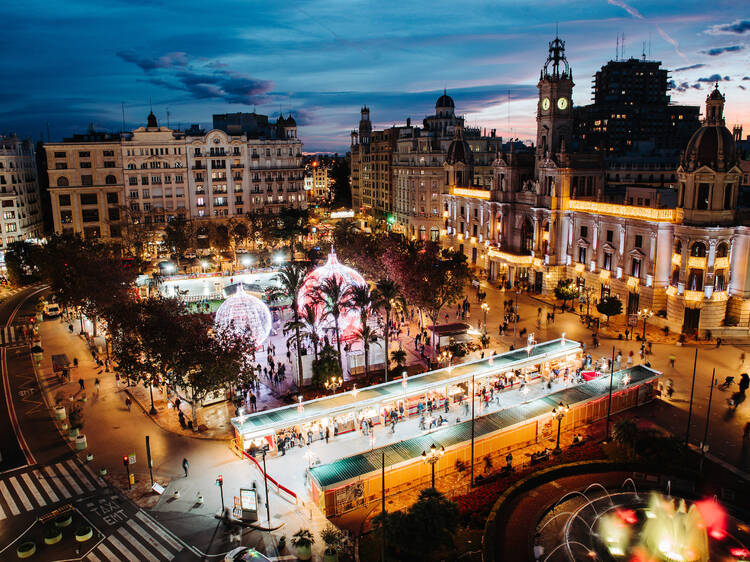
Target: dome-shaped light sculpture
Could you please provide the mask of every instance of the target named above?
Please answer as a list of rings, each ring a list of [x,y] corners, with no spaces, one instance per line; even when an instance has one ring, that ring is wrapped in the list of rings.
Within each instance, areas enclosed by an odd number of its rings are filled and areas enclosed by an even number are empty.
[[[363,277],[353,269],[339,263],[334,250],[332,249],[325,264],[308,273],[298,295],[298,308],[302,313],[306,305],[312,305],[316,311],[316,316],[319,321],[318,326],[318,332],[321,337],[329,333],[330,340],[334,341],[333,331],[336,326],[333,318],[325,318],[325,303],[315,301],[317,289],[327,278],[337,278],[342,284],[342,292],[346,292],[351,287],[355,285],[365,285],[366,283]],[[355,339],[355,335],[361,324],[358,310],[343,309],[339,318],[340,341]]]
[[[225,300],[216,311],[215,318],[215,325],[225,328],[230,328],[239,333],[249,332],[256,346],[261,345],[269,336],[272,325],[272,316],[268,306],[258,298],[244,291],[241,284],[238,284],[236,293]]]

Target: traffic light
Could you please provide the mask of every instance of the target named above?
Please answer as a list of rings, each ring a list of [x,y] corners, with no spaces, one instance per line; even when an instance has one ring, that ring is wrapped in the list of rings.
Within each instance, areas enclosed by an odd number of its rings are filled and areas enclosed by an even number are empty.
[[[123,465],[125,466],[129,466],[129,456],[123,456]]]
[[[216,480],[216,485],[220,487],[224,486],[223,485],[223,476],[219,474]]]

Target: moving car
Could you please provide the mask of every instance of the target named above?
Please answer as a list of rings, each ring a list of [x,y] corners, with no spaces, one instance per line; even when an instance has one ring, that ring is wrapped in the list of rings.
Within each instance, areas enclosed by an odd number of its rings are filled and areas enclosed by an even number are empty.
[[[59,304],[54,302],[49,303],[45,304],[44,311],[44,315],[48,317],[58,317],[61,313],[61,308]]]

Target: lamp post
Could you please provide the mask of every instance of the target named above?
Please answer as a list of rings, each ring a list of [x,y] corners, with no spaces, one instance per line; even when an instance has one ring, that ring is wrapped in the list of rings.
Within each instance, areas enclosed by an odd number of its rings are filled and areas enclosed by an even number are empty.
[[[556,454],[559,454],[561,451],[560,444],[561,424],[562,420],[565,416],[569,410],[569,407],[560,402],[558,406],[554,408],[552,412],[558,423],[557,434],[557,440],[555,449],[552,451]]]
[[[516,340],[517,327],[518,309],[518,297],[520,294],[520,289],[515,290],[516,298],[514,309],[514,317],[513,319],[514,323],[514,327],[513,344],[515,348]]]
[[[591,294],[593,293],[594,289],[593,287],[584,287],[584,294],[586,302],[587,308],[587,320],[589,320],[590,316],[590,306]]]
[[[486,303],[482,303],[481,307],[483,311],[484,315],[484,334],[486,337],[487,333],[487,314],[490,309],[489,305],[485,302]]]
[[[646,307],[638,312],[638,316],[643,319],[643,332],[642,337],[645,341],[646,335],[646,323],[649,318],[653,316],[653,312]]]
[[[343,384],[343,377],[332,377],[326,381],[324,385],[327,390],[332,390],[333,395]]]
[[[441,446],[438,450],[434,442],[430,447],[429,453],[422,451],[422,457],[423,461],[429,463],[431,466],[432,484],[432,488],[435,489],[435,466],[444,453],[444,447]]]

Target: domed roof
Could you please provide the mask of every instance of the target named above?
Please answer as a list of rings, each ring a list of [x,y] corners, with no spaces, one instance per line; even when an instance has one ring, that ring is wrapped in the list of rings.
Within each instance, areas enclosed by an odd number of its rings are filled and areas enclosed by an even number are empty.
[[[709,125],[705,124],[695,132],[688,143],[684,156],[684,162],[692,168],[696,168],[705,165],[717,170],[725,169],[735,161],[736,146],[731,132],[723,125]]]
[[[292,115],[290,114],[288,118],[286,120],[286,125],[289,126],[296,126],[296,122]]]
[[[454,139],[450,145],[446,157],[446,164],[454,164],[460,162],[466,164],[471,164],[473,161],[473,155],[469,144],[461,138],[462,139]]]
[[[269,336],[272,325],[272,317],[269,308],[258,298],[244,291],[240,283],[235,294],[226,299],[217,310],[215,316],[215,324],[220,327],[233,329],[236,333],[248,332],[257,346],[263,343]]]
[[[147,127],[150,128],[156,128],[158,127],[157,120],[156,116],[154,115],[152,111],[148,114],[147,121]]]
[[[449,95],[448,97],[447,93],[445,89],[443,95],[439,97],[436,103],[436,108],[444,108],[448,107],[453,109],[455,106],[453,99]]]
[[[366,281],[360,274],[353,269],[339,263],[334,250],[332,249],[325,264],[316,268],[307,275],[298,295],[298,311],[303,312],[306,305],[310,305],[315,309],[318,320],[318,330],[321,336],[334,329],[334,318],[325,317],[326,304],[317,300],[317,290],[327,279],[332,278],[338,279],[342,283],[342,293],[354,285],[365,285]],[[360,316],[357,310],[346,308],[343,309],[339,318],[340,340],[354,339],[356,330],[360,327]]]
[[[713,100],[718,100],[725,101],[725,98],[721,93],[718,88],[718,82],[715,86],[715,88],[708,97],[708,99]]]

